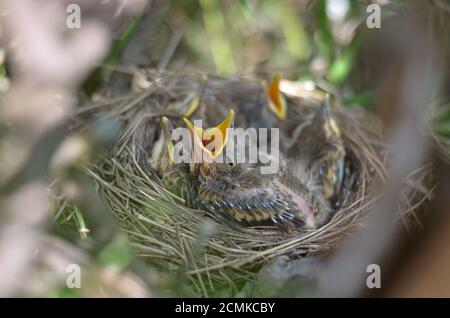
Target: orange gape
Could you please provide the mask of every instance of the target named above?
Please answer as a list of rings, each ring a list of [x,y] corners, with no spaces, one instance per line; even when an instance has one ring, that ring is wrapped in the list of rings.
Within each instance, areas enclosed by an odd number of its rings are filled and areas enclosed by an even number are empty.
[[[269,108],[280,120],[284,120],[286,117],[286,101],[284,97],[280,92],[279,86],[280,84],[281,76],[280,73],[276,74],[271,83],[267,86],[266,91],[268,100],[268,104]]]

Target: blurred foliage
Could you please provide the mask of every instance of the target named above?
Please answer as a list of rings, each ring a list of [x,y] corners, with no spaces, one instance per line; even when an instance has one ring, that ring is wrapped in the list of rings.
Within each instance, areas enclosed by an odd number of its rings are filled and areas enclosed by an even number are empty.
[[[369,30],[365,23],[368,14],[366,10],[368,2],[352,0],[287,0],[278,1],[267,0],[185,0],[172,2],[162,30],[159,51],[164,55],[164,48],[170,41],[171,35],[181,32],[182,36],[171,62],[172,66],[216,73],[225,76],[255,74],[264,76],[280,72],[288,79],[301,82],[312,81],[319,87],[338,97],[343,106],[371,108],[376,100],[376,88],[362,83],[366,70],[359,60],[364,40]],[[124,238],[117,238],[99,252],[96,261],[100,266],[113,266],[124,270],[133,260],[134,254]],[[164,292],[169,295],[196,296],[192,282],[184,274],[165,268],[175,274],[166,279],[166,288]],[[123,35],[116,42],[104,63],[111,64],[118,63],[122,52],[141,21],[139,17],[132,20]],[[212,296],[256,295],[254,281],[236,286],[235,290],[223,289],[215,289]],[[450,111],[442,111],[434,129],[441,134],[450,136]],[[383,19],[398,14],[404,5],[405,1],[383,1]],[[84,220],[79,210],[75,209],[71,216],[77,226],[77,230],[82,236],[86,234]],[[269,290],[265,287],[261,288],[261,295],[278,296],[282,290],[286,295],[291,295],[288,282],[276,290]],[[54,296],[62,297],[73,296],[70,291],[63,290]],[[100,74],[104,81],[109,76],[111,71],[103,69]],[[199,277],[202,286],[194,286],[198,289],[207,284],[207,278]]]
[[[337,96],[345,107],[371,107],[376,100],[375,87],[369,87],[362,79],[367,77],[366,71],[361,61],[361,47],[367,34],[371,31],[366,25],[368,1],[358,0],[285,0],[281,1],[263,0],[185,0],[171,1],[170,8],[159,36],[159,46],[154,49],[159,55],[163,55],[173,33],[182,33],[182,38],[171,61],[172,65],[185,67],[206,72],[214,72],[224,76],[253,74],[266,75],[281,72],[285,78],[300,81],[313,81],[319,87]],[[120,55],[141,21],[141,18],[134,18],[113,46],[105,62],[110,65],[120,61]],[[408,1],[402,0],[373,1],[382,5],[381,19],[385,20],[393,16],[406,14]],[[102,69],[101,74],[104,80],[110,75],[110,70]],[[448,27],[443,30],[443,38],[449,38]],[[439,132],[447,130],[440,125]],[[448,12],[441,10],[443,15],[448,16]]]
[[[283,1],[253,0],[226,1],[221,0],[187,0],[185,1],[173,1],[166,23],[173,29],[184,34],[175,56],[174,64],[188,65],[190,67],[223,75],[270,74],[281,71],[287,79],[301,81],[313,81],[320,87],[334,94],[339,94],[343,105],[351,107],[367,107],[374,104],[374,93],[355,82],[362,76],[356,68],[359,49],[367,29],[365,25],[367,4],[362,1],[348,0],[287,0]]]
[[[172,2],[165,26],[169,33],[174,31],[181,32],[183,36],[172,60],[172,65],[180,65],[208,72],[215,72],[224,76],[235,75],[275,73],[281,71],[286,78],[300,82],[312,80],[320,87],[340,97],[343,105],[347,107],[371,107],[377,97],[373,87],[366,87],[360,83],[364,75],[364,68],[358,64],[358,56],[367,30],[365,23],[367,2],[352,0],[280,0],[184,0]],[[87,224],[83,213],[76,207],[70,206],[54,212],[55,232],[71,240],[83,240],[82,244],[89,244],[90,235],[87,229],[93,224]],[[125,237],[119,236],[99,251],[95,263],[102,266],[113,266],[122,271],[133,262],[134,254]],[[105,60],[105,64],[113,64],[118,62],[125,47],[141,21],[141,18],[134,18],[123,34],[113,45],[109,55]],[[434,127],[439,134],[450,137],[450,112],[449,99],[447,95]],[[196,296],[187,284],[179,283],[185,278],[182,274],[176,273],[167,280],[167,288],[173,295]],[[7,88],[7,72],[2,58],[0,62],[0,93]],[[63,289],[48,296],[53,297],[74,297],[79,296],[76,290]],[[386,15],[395,14],[395,8],[405,1],[383,1],[386,5]],[[228,290],[215,290],[215,296],[231,296],[236,292]],[[103,69],[99,73],[99,80],[105,81],[110,75],[111,70]],[[446,28],[442,30],[443,39],[449,40],[448,22]],[[244,286],[237,286],[236,290],[241,290]]]
[[[132,262],[133,256],[133,252],[127,241],[126,237],[119,237],[108,245],[102,250],[98,256],[98,263],[103,266],[111,266],[121,270],[125,268]]]
[[[121,54],[123,53],[124,49],[129,41],[134,32],[136,31],[138,26],[141,21],[141,17],[133,18],[122,35],[115,42],[108,56],[105,61],[105,64],[116,64],[119,62]],[[111,70],[107,69],[102,69],[101,72],[103,79],[106,80],[109,76],[111,74]]]
[[[436,117],[436,121],[434,124],[434,131],[440,135],[447,137],[450,137],[450,104],[445,105],[440,107],[440,112]]]
[[[209,72],[216,72],[222,75],[271,74],[281,71],[287,79],[301,81],[313,81],[318,86],[338,97],[343,106],[371,108],[376,101],[376,87],[370,87],[370,81],[363,80],[369,76],[361,57],[361,48],[369,32],[377,32],[366,27],[366,20],[368,16],[367,5],[373,2],[381,5],[381,21],[394,17],[400,17],[408,12],[408,1],[400,0],[372,1],[344,0],[239,0],[235,1],[219,0],[187,0],[173,1],[166,23],[173,29],[184,33],[173,62]],[[448,18],[450,13],[440,3],[429,3],[435,9],[437,28],[442,31],[443,42],[448,42],[449,36]],[[436,131],[449,136],[450,118],[447,113],[436,126]],[[445,102],[450,101],[447,95]]]

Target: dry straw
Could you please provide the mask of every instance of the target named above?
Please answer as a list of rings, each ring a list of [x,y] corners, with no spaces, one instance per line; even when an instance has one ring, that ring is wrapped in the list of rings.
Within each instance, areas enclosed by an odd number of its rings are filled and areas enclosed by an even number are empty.
[[[379,185],[386,180],[388,149],[383,143],[383,128],[379,121],[366,111],[335,108],[332,111],[341,129],[354,169],[354,174],[358,185],[351,191],[343,192],[342,206],[328,224],[316,230],[298,230],[288,234],[281,234],[276,227],[269,226],[246,228],[227,223],[213,214],[184,207],[183,200],[165,190],[146,162],[148,154],[148,142],[155,132],[151,125],[144,125],[152,118],[158,118],[162,112],[168,115],[183,107],[198,94],[202,81],[202,76],[183,76],[167,73],[161,74],[148,72],[148,86],[144,91],[123,97],[103,100],[95,105],[81,110],[82,114],[95,114],[95,120],[118,119],[122,124],[120,137],[113,146],[111,157],[103,160],[88,168],[87,172],[99,186],[99,193],[114,214],[120,227],[127,233],[137,253],[163,272],[180,274],[188,280],[190,286],[196,295],[203,296],[217,295],[220,290],[226,290],[233,295],[247,282],[254,280],[258,272],[264,264],[280,255],[295,257],[325,252],[334,247],[339,240],[355,226],[364,225],[364,219],[379,194]],[[411,173],[399,202],[399,217],[408,228],[419,220],[418,212],[423,203],[429,199],[435,186],[428,178],[433,167],[429,165]],[[227,94],[227,90],[234,89],[243,94],[251,94],[255,81],[243,80],[237,85],[235,80],[213,78],[206,94],[217,94],[220,101],[220,94]]]

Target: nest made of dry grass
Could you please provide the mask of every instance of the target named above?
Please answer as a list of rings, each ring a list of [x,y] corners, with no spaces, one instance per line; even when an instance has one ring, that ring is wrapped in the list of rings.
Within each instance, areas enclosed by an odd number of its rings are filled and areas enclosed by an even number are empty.
[[[142,161],[144,154],[139,144],[143,140],[136,135],[142,133],[143,119],[157,114],[153,110],[163,108],[173,100],[186,100],[186,96],[197,89],[200,84],[201,76],[181,76],[167,73],[163,74],[152,74],[150,87],[142,92],[112,99],[106,99],[82,113],[95,111],[98,119],[117,118],[122,124],[120,137],[112,148],[111,156],[88,168],[88,173],[99,186],[99,193],[111,210],[121,228],[127,233],[137,253],[164,272],[181,274],[185,278],[195,294],[199,296],[219,295],[221,290],[227,290],[229,295],[237,293],[245,283],[253,281],[261,267],[269,261],[280,255],[298,257],[328,251],[350,230],[363,222],[379,193],[378,187],[385,180],[388,150],[383,143],[383,127],[375,117],[362,110],[334,109],[333,113],[343,133],[343,138],[354,165],[358,185],[354,190],[345,192],[342,206],[327,224],[317,230],[299,230],[288,235],[281,235],[278,229],[270,226],[246,228],[224,223],[222,219],[204,211],[189,209],[183,205],[183,200],[165,190],[157,178]],[[427,184],[432,166],[426,166],[410,174],[414,182],[406,182],[404,194],[399,203],[399,216],[407,225],[418,216],[414,213],[430,195],[432,188]],[[251,82],[244,81],[231,87],[244,91]],[[219,88],[216,94],[226,94],[226,90],[220,90],[220,81],[212,86]],[[221,79],[224,87],[230,87],[228,80]]]

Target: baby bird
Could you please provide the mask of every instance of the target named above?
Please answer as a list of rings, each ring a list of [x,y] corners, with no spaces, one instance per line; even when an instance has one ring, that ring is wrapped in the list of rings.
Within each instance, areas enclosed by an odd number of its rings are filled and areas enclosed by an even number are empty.
[[[282,152],[287,151],[287,156],[297,178],[303,181],[308,178],[314,181],[317,187],[321,188],[325,199],[334,204],[339,196],[344,178],[345,150],[340,130],[329,112],[329,97],[321,105],[316,102],[290,98],[284,95],[280,88],[281,74],[276,74],[269,84],[256,85],[252,82],[245,83],[246,94],[242,93],[243,82],[233,81],[225,82],[219,78],[204,78],[202,83],[203,109],[204,118],[210,123],[212,119],[222,115],[227,104],[236,105],[237,113],[237,123],[238,127],[269,128],[279,129],[280,133],[279,145]],[[219,102],[220,107],[213,107],[213,102]],[[319,111],[314,112],[318,107]],[[270,143],[270,138],[266,141]],[[224,90],[219,93],[220,89]]]
[[[237,163],[227,159],[219,160],[219,156],[224,154],[229,135],[229,129],[233,128],[234,114],[231,110],[224,121],[215,127],[204,130],[193,125],[188,119],[184,119],[185,125],[189,132],[191,139],[190,147],[172,145],[169,122],[165,117],[161,122],[166,150],[160,152],[159,161],[167,163],[159,166],[164,186],[185,200],[187,206],[197,209],[201,209],[225,217],[243,225],[258,225],[277,224],[284,230],[306,227],[315,228],[322,225],[327,220],[330,213],[329,205],[314,188],[308,188],[310,184],[294,177],[285,165],[281,165],[279,171],[271,174],[262,174],[260,164]],[[173,157],[175,147],[184,151],[189,148],[192,160],[188,163],[176,163]],[[212,140],[215,141],[212,147]]]
[[[250,127],[257,128],[264,128],[279,127],[279,121],[286,119],[286,100],[280,91],[280,86],[281,75],[277,74],[269,84],[263,82],[252,80],[246,80],[224,79],[220,77],[211,75],[202,77],[198,84],[198,87],[193,88],[195,95],[186,106],[185,117],[202,119],[208,123],[212,123],[218,118],[223,118],[227,113],[230,106],[235,107],[237,111],[235,118],[235,122],[238,127],[246,128]]]
[[[217,76],[204,76],[195,90],[197,95],[192,101],[185,116],[189,118],[198,118],[203,120],[208,124],[213,124],[216,118],[223,118],[226,114],[230,105],[236,109],[235,122],[237,127],[247,128],[251,127],[257,130],[261,128],[272,129],[279,129],[280,135],[280,146],[282,151],[286,151],[286,141],[291,137],[293,132],[298,125],[304,123],[312,113],[313,106],[320,105],[318,101],[314,99],[288,97],[281,90],[281,74],[277,73],[268,84],[264,81],[224,79]],[[270,142],[270,138],[266,141]]]
[[[321,189],[323,197],[333,203],[335,203],[341,191],[344,179],[346,152],[339,127],[330,114],[329,107],[329,98],[326,98],[313,117],[309,120],[301,124],[294,130],[292,140],[286,155],[292,163],[294,170],[301,174],[310,173],[317,184]]]
[[[319,226],[325,223],[331,215],[341,191],[344,177],[346,153],[340,131],[329,112],[327,102],[317,108],[316,104],[303,105],[301,101],[283,94],[280,88],[281,76],[277,74],[269,84],[248,80],[227,80],[216,76],[202,77],[198,82],[188,77],[176,77],[172,79],[173,96],[168,97],[168,108],[163,112],[170,120],[164,118],[157,123],[161,128],[156,130],[162,132],[158,142],[145,148],[151,149],[151,167],[160,175],[165,186],[184,199],[189,207],[200,209],[228,217],[241,224],[282,224],[289,227]],[[242,128],[277,128],[280,132],[280,153],[285,156],[278,159],[280,168],[276,173],[262,174],[262,164],[237,163],[227,157],[228,128],[232,128],[235,124]],[[184,128],[188,130],[189,146],[174,144],[170,134],[176,128]],[[190,161],[178,162],[172,157],[178,153],[177,149],[189,153]],[[200,118],[204,126],[215,126],[205,130],[191,123]],[[236,114],[226,109],[232,105],[237,109]],[[225,118],[217,127],[217,118]]]

